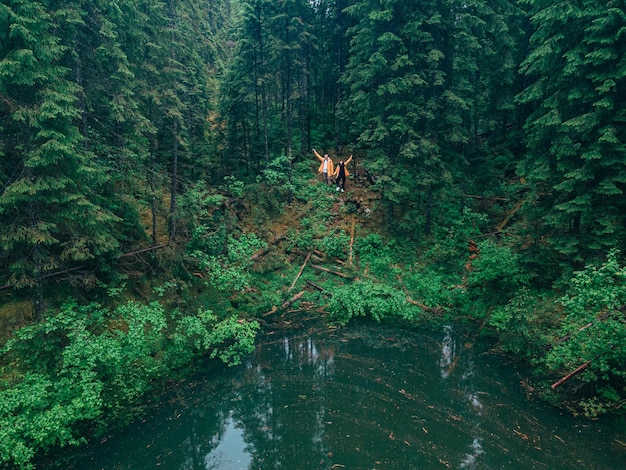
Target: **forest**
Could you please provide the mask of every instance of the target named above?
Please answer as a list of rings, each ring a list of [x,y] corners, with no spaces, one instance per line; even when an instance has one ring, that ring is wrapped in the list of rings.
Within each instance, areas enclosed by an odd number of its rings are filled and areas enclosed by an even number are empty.
[[[32,468],[35,457],[55,448],[79,444],[142,413],[146,398],[203,361],[218,359],[237,365],[254,347],[255,335],[282,311],[297,305],[337,326],[358,318],[428,328],[451,321],[464,322],[514,360],[533,365],[527,383],[535,397],[587,417],[624,413],[626,401],[626,125],[626,1],[617,0],[4,0],[0,5],[0,457],[0,466]],[[345,193],[322,183],[313,149],[337,161],[351,159]]]

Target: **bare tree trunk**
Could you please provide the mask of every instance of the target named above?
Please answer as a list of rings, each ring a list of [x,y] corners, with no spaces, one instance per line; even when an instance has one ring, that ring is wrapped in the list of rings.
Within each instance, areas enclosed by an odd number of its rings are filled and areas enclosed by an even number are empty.
[[[151,234],[153,247],[157,244],[157,206],[156,187],[155,180],[156,176],[155,165],[155,156],[158,146],[158,142],[155,135],[152,140],[152,148],[150,154],[150,165],[148,179],[149,185],[151,192],[151,201],[150,201],[152,221],[152,232]]]
[[[178,186],[177,182],[178,174],[177,176],[178,164],[178,126],[177,122],[174,122],[173,131],[173,139],[174,139],[172,151],[171,183],[170,207],[169,220],[169,239],[173,240],[176,234],[176,223],[177,201],[177,192]]]
[[[32,249],[33,270],[32,271],[33,293],[32,297],[35,317],[40,320],[43,316],[46,308],[43,292],[43,255],[39,244],[35,243]],[[31,228],[35,231],[36,230],[37,222],[36,209],[32,201],[29,205],[30,219]]]

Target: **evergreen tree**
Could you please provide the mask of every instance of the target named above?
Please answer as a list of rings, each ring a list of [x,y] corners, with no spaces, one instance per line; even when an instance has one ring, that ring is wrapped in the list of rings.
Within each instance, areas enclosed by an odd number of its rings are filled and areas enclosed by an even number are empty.
[[[625,105],[623,90],[626,74],[624,67],[625,45],[622,37],[625,23],[623,1],[600,3],[592,0],[558,1],[533,0],[527,2],[532,8],[535,31],[531,39],[531,51],[521,70],[531,82],[519,97],[520,102],[533,108],[525,124],[528,150],[527,156],[519,167],[520,174],[526,177],[532,190],[528,213],[535,239],[545,240],[566,264],[573,262],[579,265],[591,256],[600,256],[611,247],[622,245],[625,241],[626,203],[623,192],[626,188]]]
[[[111,228],[116,217],[95,203],[98,186],[102,183],[91,153],[86,149],[79,128],[81,113],[78,105],[81,88],[71,77],[71,61],[67,39],[75,36],[75,25],[79,22],[80,12],[73,5],[55,8],[56,2],[34,2],[15,0],[1,5],[0,26],[3,35],[0,48],[0,94],[5,102],[1,118],[5,137],[4,144],[3,174],[10,175],[0,194],[0,240],[3,250],[3,264],[9,265],[10,281],[19,287],[28,286],[33,288],[35,312],[40,315],[44,311],[43,281],[51,271],[68,268],[116,250],[119,244]]]

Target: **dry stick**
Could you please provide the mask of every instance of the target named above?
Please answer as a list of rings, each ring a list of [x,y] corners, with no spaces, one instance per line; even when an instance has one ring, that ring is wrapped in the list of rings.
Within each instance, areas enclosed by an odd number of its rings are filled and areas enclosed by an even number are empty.
[[[426,312],[437,314],[441,314],[443,310],[442,307],[435,307],[433,308],[426,305],[422,303],[411,298],[411,297],[407,292],[406,297],[406,299],[410,304],[415,305],[419,307]],[[405,292],[406,294],[406,289]]]
[[[262,315],[264,317],[268,316],[280,310],[283,310],[287,308],[297,301],[304,295],[306,291],[301,291],[290,299],[282,303],[282,304],[279,308],[275,306],[273,306],[271,310],[267,312]]]
[[[496,228],[497,231],[502,231],[508,223],[522,206],[525,201],[526,200],[522,199],[517,202],[511,210],[507,216]]]
[[[323,288],[317,284],[314,283],[308,280],[306,280],[305,283],[310,286],[319,291],[319,292],[323,292],[324,290],[324,288]]]
[[[121,255],[120,258],[131,256],[145,252],[152,251],[166,247],[170,244],[168,243],[164,243],[166,244],[162,244],[146,248],[131,252],[126,253]]]
[[[267,312],[262,315],[264,317],[268,316],[276,312],[279,309],[275,306],[273,306],[271,310]]]
[[[324,289],[324,288],[308,280],[305,281],[307,285],[317,290],[321,293],[323,293],[329,297],[332,297],[332,294]]]
[[[343,278],[351,279],[351,276],[350,276],[346,274],[328,269],[318,265],[311,264],[311,266],[315,269],[333,274]]]
[[[296,277],[293,281],[292,284],[288,290],[288,291],[292,290],[300,276],[302,274],[305,267],[312,255],[312,252],[309,252]]]
[[[510,200],[509,198],[493,196],[484,196],[474,195],[464,194],[465,197],[471,198],[479,200],[483,200],[485,199],[497,201],[503,201],[507,202]]]
[[[572,372],[568,374],[556,382],[551,385],[551,389],[555,389],[574,376],[583,371],[587,368],[592,364],[592,360],[588,360]],[[604,353],[599,353],[601,354],[597,354],[593,360],[596,360],[601,357]],[[611,350],[614,349],[615,345],[611,343],[610,348]]]
[[[290,299],[282,304],[281,307],[283,310],[287,308],[297,301],[304,295],[306,291],[301,291]]]
[[[267,247],[256,252],[251,256],[251,260],[256,261],[258,260],[270,251],[273,245],[277,244],[280,241],[286,236],[286,232],[281,234],[277,235],[272,241],[268,243]]]
[[[437,314],[441,314],[443,312],[443,308],[439,306],[434,308],[426,305],[421,302],[415,300],[410,296],[406,287],[404,284],[402,279],[400,275],[398,275],[397,278],[401,284],[406,296],[406,300],[411,304],[419,307],[426,312]]]
[[[613,311],[608,311],[597,316],[596,319],[597,321],[601,322],[608,319],[613,315]],[[574,333],[570,332],[556,340],[556,344],[564,342],[570,339]],[[592,321],[583,326],[578,329],[578,331],[582,331],[596,324]],[[621,311],[625,306],[621,306],[617,308],[616,307],[615,311]]]
[[[349,250],[349,256],[348,265],[352,267],[353,253],[353,247],[355,236],[355,223],[356,219],[354,215],[353,215],[351,227],[351,238]]]
[[[554,389],[557,387],[561,385],[575,375],[581,372],[587,368],[591,365],[592,361],[587,361],[572,372],[568,374],[556,382],[551,385],[551,388]]]

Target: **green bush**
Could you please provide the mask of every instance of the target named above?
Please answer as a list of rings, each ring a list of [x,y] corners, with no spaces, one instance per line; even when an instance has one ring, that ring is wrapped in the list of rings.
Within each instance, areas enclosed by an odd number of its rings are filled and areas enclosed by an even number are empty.
[[[250,268],[253,262],[251,258],[254,253],[266,245],[255,234],[244,234],[237,238],[230,236],[224,253],[217,255],[197,249],[189,254],[197,261],[198,268],[206,274],[205,279],[208,284],[221,291],[240,291],[249,286],[251,275]]]
[[[345,325],[354,317],[370,317],[379,322],[386,319],[397,318],[408,320],[417,320],[421,314],[421,310],[408,302],[403,292],[388,285],[368,280],[362,280],[338,287],[332,293],[333,295],[328,306],[331,321],[340,325]]]
[[[92,429],[104,429],[112,420],[127,422],[141,403],[141,399],[160,380],[170,376],[176,369],[186,365],[200,354],[208,353],[209,357],[218,357],[230,364],[238,364],[242,356],[252,350],[258,323],[244,321],[232,317],[221,320],[207,310],[191,316],[175,312],[168,314],[157,301],[146,305],[129,302],[112,311],[95,304],[80,306],[71,300],[57,313],[38,324],[19,329],[0,351],[3,379],[0,383],[0,465],[25,469],[33,467],[32,460],[36,455],[53,447],[81,444]]]
[[[520,255],[512,251],[509,247],[497,244],[490,239],[479,244],[480,254],[471,264],[472,268],[469,274],[467,285],[471,297],[489,299],[490,306],[506,304],[517,292],[521,288],[528,284],[528,276],[521,267]]]

